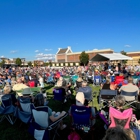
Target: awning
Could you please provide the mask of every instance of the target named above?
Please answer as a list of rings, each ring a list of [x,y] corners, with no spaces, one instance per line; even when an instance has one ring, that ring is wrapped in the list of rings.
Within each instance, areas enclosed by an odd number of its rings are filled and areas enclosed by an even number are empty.
[[[103,54],[99,53],[93,57],[90,61],[107,61],[111,60],[109,61],[116,60],[132,60],[132,58],[125,55],[120,54],[122,53],[117,53]]]

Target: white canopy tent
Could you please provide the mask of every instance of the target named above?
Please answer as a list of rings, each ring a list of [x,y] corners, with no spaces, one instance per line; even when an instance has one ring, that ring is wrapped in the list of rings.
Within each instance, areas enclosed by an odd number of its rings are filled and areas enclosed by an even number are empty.
[[[122,53],[117,53],[103,54],[99,53],[93,57],[90,61],[108,61],[121,60],[132,60],[132,58],[125,55],[120,54]]]

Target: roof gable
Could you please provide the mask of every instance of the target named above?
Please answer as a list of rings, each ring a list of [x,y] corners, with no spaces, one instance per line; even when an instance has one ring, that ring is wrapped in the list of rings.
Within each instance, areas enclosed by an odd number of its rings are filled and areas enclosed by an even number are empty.
[[[60,49],[57,54],[61,54],[66,53],[66,51],[69,49],[67,48],[63,48],[65,49]]]

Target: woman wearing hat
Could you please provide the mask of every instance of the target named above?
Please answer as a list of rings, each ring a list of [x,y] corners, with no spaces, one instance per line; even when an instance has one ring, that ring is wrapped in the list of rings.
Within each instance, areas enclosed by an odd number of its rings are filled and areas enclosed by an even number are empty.
[[[76,81],[76,90],[78,90],[81,86],[82,88],[82,84],[83,80],[80,76]]]

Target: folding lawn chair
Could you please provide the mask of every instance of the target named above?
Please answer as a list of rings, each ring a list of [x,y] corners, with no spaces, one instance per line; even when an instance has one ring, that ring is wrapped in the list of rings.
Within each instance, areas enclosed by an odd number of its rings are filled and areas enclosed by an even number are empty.
[[[74,131],[75,129],[77,133],[78,132],[81,137],[86,137],[87,134],[92,134],[92,130],[93,126],[92,128],[92,123],[91,123],[93,119],[92,116],[91,107],[81,106],[72,105],[71,108],[71,112],[70,112],[72,120],[72,128]]]
[[[32,118],[31,109],[30,107],[31,103],[31,98],[27,97],[20,97],[18,98],[19,104],[18,108],[17,106],[16,109],[14,116],[18,118],[23,122],[25,123],[29,123]]]
[[[115,79],[114,84],[119,85],[121,85],[121,87],[124,83],[124,76],[116,76]]]
[[[67,86],[70,81],[71,83],[71,77],[69,76],[63,76],[63,78],[66,82],[66,84]]]
[[[139,80],[139,76],[132,76],[133,80],[133,82],[136,86],[137,85]]]
[[[128,92],[121,90],[121,93],[119,93],[125,97],[125,106],[130,106],[135,109],[136,107],[135,108],[134,103],[137,103],[138,101],[138,95],[137,91],[133,92]],[[127,98],[132,98],[132,100],[127,100]]]
[[[57,107],[61,110],[63,110],[64,104],[65,103],[67,102],[66,97],[66,93],[64,88],[56,88],[52,90],[54,91],[53,92],[54,98],[53,98],[56,103],[54,104],[58,106]],[[58,102],[57,103],[57,101],[58,101]]]
[[[122,112],[112,107],[110,107],[109,110],[109,114],[111,122],[110,126],[108,127],[115,127],[119,125],[125,128],[125,129],[129,129],[130,125],[130,120],[131,122],[133,111],[132,113],[132,108],[127,109]]]
[[[103,108],[111,106],[113,106],[114,102],[115,102],[115,98],[117,94],[117,90],[112,90],[102,89],[101,91],[100,89],[99,98],[99,102],[100,110]]]
[[[87,79],[87,82],[91,84],[94,83],[94,76],[90,76],[88,75],[86,79]]]
[[[75,85],[76,84],[76,80],[77,80],[79,76],[78,75],[74,75],[70,78],[72,79],[72,84]]]
[[[59,101],[63,103],[64,103],[66,93],[64,88],[56,88],[53,90],[54,100],[55,100]]]
[[[50,85],[55,85],[55,80],[54,82],[53,75],[52,77],[51,75],[47,77],[46,83]]]
[[[36,109],[32,103],[31,105],[33,117],[33,120],[30,122],[29,133],[33,135],[36,140],[47,140],[52,138],[50,138],[50,134],[49,132],[53,131],[53,140],[55,139],[56,135],[59,136],[61,136],[58,133],[58,129],[61,122],[68,114],[66,114],[62,117],[56,121],[50,124],[49,123],[48,107],[46,106],[44,106],[36,107]]]
[[[10,123],[11,124],[13,125],[15,123],[16,119],[15,117],[14,119],[15,106],[12,105],[12,101],[10,97],[6,97],[2,96],[1,100],[0,113],[2,115],[0,119],[0,122],[4,120],[5,117]]]
[[[76,91],[79,92],[83,92],[86,100],[87,101],[89,102],[93,100],[93,96],[92,89],[90,86],[85,86],[87,87],[78,87],[80,88]]]
[[[101,83],[101,76],[99,75],[95,75],[94,78],[94,84],[96,85],[100,85]]]
[[[115,80],[115,76],[110,76],[111,82],[114,82]]]

